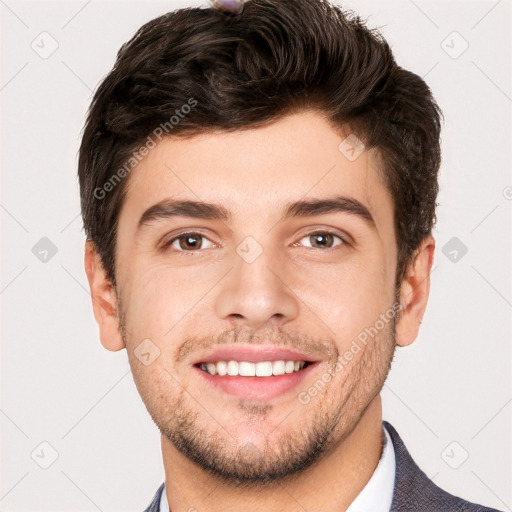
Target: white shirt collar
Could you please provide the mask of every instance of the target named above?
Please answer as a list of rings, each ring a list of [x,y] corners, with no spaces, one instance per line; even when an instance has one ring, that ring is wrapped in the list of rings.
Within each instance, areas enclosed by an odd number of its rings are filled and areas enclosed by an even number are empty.
[[[385,438],[384,445],[380,460],[375,470],[370,479],[348,508],[346,512],[389,512],[392,502],[395,479],[395,473],[396,465],[394,447],[390,436],[383,424]],[[169,512],[167,507],[164,511]]]
[[[349,507],[346,512],[389,512],[392,502],[394,487],[396,462],[394,448],[389,434],[384,426],[382,426],[385,436],[384,447],[378,464],[370,479]],[[166,492],[166,488],[164,484],[160,502],[160,512],[169,512],[169,507]]]

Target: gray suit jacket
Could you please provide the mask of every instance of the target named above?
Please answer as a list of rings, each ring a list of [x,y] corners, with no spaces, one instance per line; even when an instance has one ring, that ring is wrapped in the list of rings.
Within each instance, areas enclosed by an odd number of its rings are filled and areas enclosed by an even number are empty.
[[[385,420],[383,424],[389,433],[393,443],[395,454],[396,468],[393,499],[390,512],[501,512],[494,509],[466,501],[448,493],[433,483],[417,465],[412,458],[394,427]],[[149,506],[144,512],[159,512],[160,497],[164,487],[162,483]]]

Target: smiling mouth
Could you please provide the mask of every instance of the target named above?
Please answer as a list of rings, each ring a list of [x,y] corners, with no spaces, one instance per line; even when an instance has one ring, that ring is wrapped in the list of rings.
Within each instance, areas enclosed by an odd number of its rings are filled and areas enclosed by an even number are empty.
[[[307,377],[321,364],[319,361],[287,360],[258,361],[254,362],[229,360],[231,361],[203,362],[196,363],[192,368],[203,384],[228,396],[246,399],[264,400],[266,401],[297,394],[305,384]]]
[[[198,363],[194,366],[213,376],[246,377],[260,377],[265,378],[296,373],[300,372],[313,363],[310,361],[288,360],[264,361],[253,362],[247,361],[237,361],[231,360],[229,361],[207,362]]]

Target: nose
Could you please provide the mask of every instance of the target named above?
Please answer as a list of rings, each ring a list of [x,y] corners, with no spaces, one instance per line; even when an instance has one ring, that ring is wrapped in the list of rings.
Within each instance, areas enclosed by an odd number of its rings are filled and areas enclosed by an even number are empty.
[[[265,249],[255,261],[248,262],[235,253],[233,257],[234,267],[220,283],[220,290],[216,298],[216,313],[220,319],[230,321],[233,325],[250,327],[255,330],[268,323],[277,326],[281,326],[289,322],[298,316],[300,301],[293,291],[293,284],[291,275],[283,270],[284,264],[279,262],[268,249]]]

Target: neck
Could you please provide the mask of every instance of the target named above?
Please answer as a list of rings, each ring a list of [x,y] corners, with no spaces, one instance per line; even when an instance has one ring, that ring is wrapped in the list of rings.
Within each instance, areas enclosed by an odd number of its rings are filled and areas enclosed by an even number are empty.
[[[194,463],[182,455],[164,435],[161,439],[167,497],[171,512],[207,511],[212,512],[232,512],[242,510],[249,512],[264,510],[271,512],[287,511],[296,512],[307,510],[311,512],[345,512],[370,479],[377,466],[382,453],[383,436],[382,425],[382,405],[379,393],[366,409],[353,429],[336,446],[331,452],[316,463],[299,474],[294,475],[293,479],[254,489],[228,486],[208,474]]]

